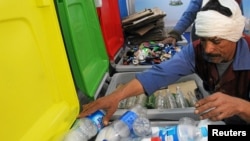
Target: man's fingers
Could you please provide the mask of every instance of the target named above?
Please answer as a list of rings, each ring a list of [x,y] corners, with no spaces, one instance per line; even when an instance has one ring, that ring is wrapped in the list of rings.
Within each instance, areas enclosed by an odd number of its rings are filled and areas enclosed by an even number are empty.
[[[202,99],[201,99],[198,101],[197,102],[195,105],[195,107],[199,107],[207,103],[214,102],[217,98],[218,97],[214,94],[209,96],[208,96]],[[210,106],[210,108],[211,108],[211,107]]]
[[[107,112],[103,119],[103,123],[106,127],[107,126],[110,120],[113,115],[113,113],[116,111],[113,110],[109,110],[111,111],[107,111]]]
[[[81,106],[83,107],[83,109],[80,114],[79,114],[77,118],[79,118],[84,117],[93,113],[98,110],[99,107],[98,106],[94,107],[96,106],[91,106],[96,104],[92,103],[94,102]]]

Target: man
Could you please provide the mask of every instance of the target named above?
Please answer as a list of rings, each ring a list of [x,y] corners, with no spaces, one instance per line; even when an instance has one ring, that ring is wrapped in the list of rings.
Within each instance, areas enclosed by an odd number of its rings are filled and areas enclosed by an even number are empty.
[[[151,68],[140,73],[136,74],[136,78],[132,80],[123,87],[117,89],[109,95],[100,98],[88,104],[83,106],[83,111],[78,115],[81,117],[88,115],[99,109],[102,109],[106,111],[106,115],[103,120],[105,125],[107,125],[110,118],[117,109],[119,102],[123,99],[143,93],[148,95],[153,94],[156,90],[173,83],[181,77],[193,73],[197,73],[204,82],[204,88],[211,94],[203,99],[199,100],[196,105],[195,113],[200,115],[200,119],[223,120],[228,124],[245,124],[250,122],[250,100],[249,96],[250,86],[250,49],[246,39],[241,36],[244,28],[245,19],[242,15],[239,5],[233,0],[210,0],[197,15],[195,22],[196,26],[196,33],[200,39],[186,46],[170,60],[154,66]]]
[[[187,8],[184,13],[183,13],[181,17],[177,22],[173,29],[167,34],[169,35],[166,39],[162,41],[164,44],[169,43],[173,43],[171,44],[176,45],[176,42],[182,40],[181,37],[181,36],[193,23],[196,17],[197,12],[200,11],[201,7],[206,4],[208,0],[190,0],[190,2]],[[197,39],[197,37],[194,32],[195,32],[195,27],[193,24],[191,32],[191,39],[189,40],[193,41]],[[240,6],[241,6],[241,0],[235,0]]]

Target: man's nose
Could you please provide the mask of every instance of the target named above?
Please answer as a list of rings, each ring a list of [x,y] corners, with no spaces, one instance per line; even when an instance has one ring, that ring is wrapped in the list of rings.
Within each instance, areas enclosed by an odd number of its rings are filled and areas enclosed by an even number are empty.
[[[207,40],[204,44],[205,48],[204,46],[204,49],[207,54],[212,53],[214,52],[215,46],[212,42],[208,41]]]

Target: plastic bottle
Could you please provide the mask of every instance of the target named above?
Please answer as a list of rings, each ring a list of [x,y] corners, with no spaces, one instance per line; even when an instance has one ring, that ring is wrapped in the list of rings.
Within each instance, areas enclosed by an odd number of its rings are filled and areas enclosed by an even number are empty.
[[[161,128],[159,132],[159,136],[161,137],[161,140],[165,140],[170,141],[168,140],[181,141],[200,141],[204,138],[206,138],[208,134],[207,132],[207,128],[203,127],[199,127],[196,125],[194,120],[190,118],[186,117],[184,119],[180,119],[179,124],[173,126],[169,126],[164,128]]]
[[[105,127],[100,131],[95,140],[96,141],[119,141],[123,138],[125,138],[129,136],[130,132],[129,128],[124,122],[120,120],[116,120],[111,123],[111,125]]]
[[[177,108],[177,104],[175,98],[172,93],[171,93],[169,89],[167,89],[166,91],[167,95],[166,93],[166,98],[167,108],[171,109],[176,108]]]
[[[145,116],[147,115],[140,115],[140,116],[136,118],[133,124],[132,130],[133,128],[132,138],[133,136],[136,137],[144,137],[148,136],[152,134],[151,128],[151,124],[149,119]]]
[[[155,99],[155,108],[158,109],[166,109],[167,107],[166,95],[163,91],[162,89],[161,91],[158,91],[160,92],[156,94]]]
[[[146,107],[148,107],[150,109],[154,109],[155,107],[155,94],[153,94],[149,96],[146,103]]]
[[[145,117],[147,110],[146,112],[146,108],[138,104],[137,104],[131,108],[126,112],[118,119],[114,121],[109,125],[103,128],[99,133],[96,138],[96,141],[121,141],[122,138],[126,138],[133,134],[133,124],[135,120],[139,117]]]
[[[124,138],[120,141],[162,141],[160,137],[149,137],[141,138],[143,137],[132,138],[128,137],[130,138]]]
[[[186,99],[185,98],[183,93],[179,85],[178,87],[177,85],[176,90],[176,101],[178,108],[182,108],[189,107]]]
[[[123,138],[119,141],[141,141],[142,139],[142,137],[129,137],[131,136]]]
[[[150,137],[146,138],[144,138],[140,141],[161,141],[161,138],[159,137]]]
[[[104,126],[102,123],[102,119],[105,113],[100,110],[99,110],[88,116],[83,118],[77,119],[73,126],[67,134],[65,135],[64,140],[65,141],[87,141],[94,137]]]
[[[121,109],[125,109],[126,107],[126,103],[127,99],[123,99],[123,100],[119,102],[118,108]]]
[[[136,96],[132,96],[132,97],[127,98],[125,108],[127,109],[131,109],[135,104],[136,100]]]
[[[194,107],[197,101],[198,101],[196,97],[193,93],[192,91],[188,91],[187,94],[189,101],[189,103],[190,107]]]
[[[199,127],[197,128],[204,128],[208,130],[208,126],[211,125],[225,125],[225,122],[223,121],[212,121],[208,119],[203,119],[205,120],[201,120],[199,121],[197,126]],[[204,137],[199,141],[208,141],[208,137]]]
[[[136,100],[135,104],[139,104],[143,106],[146,106],[147,101],[147,97],[143,92],[143,94],[136,96]]]

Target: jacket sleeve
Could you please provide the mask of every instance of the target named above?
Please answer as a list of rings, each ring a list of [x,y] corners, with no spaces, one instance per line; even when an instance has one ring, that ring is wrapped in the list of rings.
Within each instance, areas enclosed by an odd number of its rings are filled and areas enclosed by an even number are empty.
[[[191,25],[194,21],[196,17],[197,12],[201,9],[202,4],[202,0],[191,0],[188,7],[184,13],[183,13],[181,17],[178,21],[174,28],[169,33],[168,32],[169,36],[176,38],[179,42],[181,39],[181,34],[183,34],[186,30],[187,28],[191,26]]]
[[[152,94],[157,90],[161,88],[165,87],[177,81],[180,77],[185,76],[189,74],[191,74],[195,72],[194,51],[192,44],[188,44],[187,46],[184,46],[182,50],[174,55],[172,59],[163,62],[159,64],[153,65],[152,68],[146,70],[140,73],[136,74],[136,77],[142,85],[144,90],[147,95],[151,95]]]

